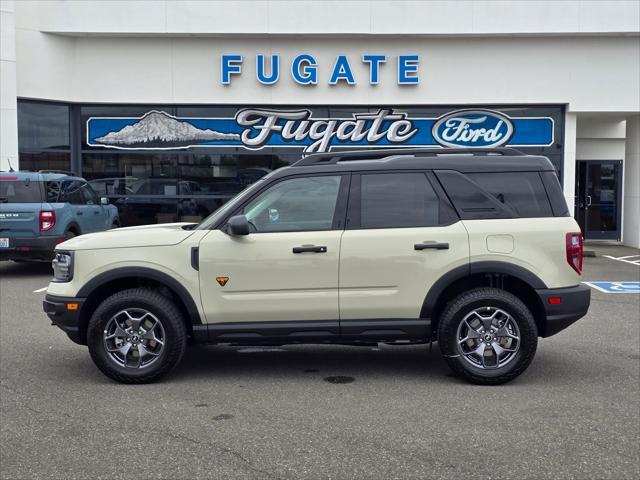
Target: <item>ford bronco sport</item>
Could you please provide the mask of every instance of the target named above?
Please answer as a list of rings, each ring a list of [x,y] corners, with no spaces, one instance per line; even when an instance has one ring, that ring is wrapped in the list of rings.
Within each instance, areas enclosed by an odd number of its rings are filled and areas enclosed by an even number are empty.
[[[329,343],[359,345],[422,343],[436,341],[453,372],[477,384],[500,384],[519,376],[533,360],[539,338],[554,335],[585,315],[590,304],[590,290],[580,283],[582,264],[582,235],[568,211],[555,170],[547,157],[523,155],[515,150],[414,149],[313,154],[258,180],[198,225],[183,223],[124,228],[75,238],[57,246],[53,279],[48,288],[43,310],[76,343],[86,345],[97,368],[113,379],[130,384],[156,380],[178,364],[188,344],[278,345],[296,343]]]
[[[109,205],[106,197],[98,197],[89,184],[83,179],[63,172],[45,171],[41,172],[0,172],[0,260],[30,261],[37,260],[51,261],[56,245],[75,236],[87,233],[102,231],[119,226],[118,211],[115,206]]]

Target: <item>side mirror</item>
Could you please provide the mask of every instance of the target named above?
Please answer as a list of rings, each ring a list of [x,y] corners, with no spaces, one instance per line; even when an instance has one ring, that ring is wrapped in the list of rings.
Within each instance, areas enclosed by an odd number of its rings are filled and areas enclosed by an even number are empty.
[[[100,197],[100,205],[109,205],[109,199],[106,197]]]
[[[230,235],[237,236],[244,236],[249,235],[250,231],[250,227],[247,218],[243,215],[232,216],[228,221],[227,226],[227,231]]]

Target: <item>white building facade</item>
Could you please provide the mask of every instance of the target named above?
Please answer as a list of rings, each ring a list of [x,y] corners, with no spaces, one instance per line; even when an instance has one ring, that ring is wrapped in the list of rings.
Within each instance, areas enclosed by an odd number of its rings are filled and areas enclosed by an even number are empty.
[[[257,178],[310,152],[359,147],[417,147],[483,148],[497,145],[548,156],[556,167],[569,205],[588,239],[609,239],[640,247],[640,3],[636,1],[296,1],[1,1],[1,87],[0,170],[69,169],[87,178],[99,193],[110,196],[127,224],[197,219],[209,213]]]

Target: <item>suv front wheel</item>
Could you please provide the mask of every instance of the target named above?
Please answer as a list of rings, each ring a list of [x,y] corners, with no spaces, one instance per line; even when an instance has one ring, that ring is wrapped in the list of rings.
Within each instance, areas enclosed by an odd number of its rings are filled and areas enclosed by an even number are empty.
[[[117,292],[103,301],[95,311],[89,322],[87,336],[89,352],[96,366],[107,376],[122,383],[147,383],[158,379],[170,371],[181,359],[185,351],[187,340],[187,332],[181,313],[173,302],[153,290],[138,288]]]
[[[457,375],[477,384],[494,385],[508,382],[523,373],[531,362],[536,352],[538,335],[536,324],[530,311],[518,297],[506,291],[494,288],[476,288],[463,293],[453,299],[446,307],[440,319],[438,330],[438,340],[441,352],[449,366]]]

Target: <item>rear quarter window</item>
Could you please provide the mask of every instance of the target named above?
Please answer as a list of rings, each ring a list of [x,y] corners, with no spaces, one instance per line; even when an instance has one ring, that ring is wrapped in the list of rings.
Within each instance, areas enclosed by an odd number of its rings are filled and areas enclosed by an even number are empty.
[[[61,183],[58,181],[46,181],[45,184],[45,190],[47,202],[52,203],[56,203],[60,201],[61,189]]]
[[[443,170],[434,172],[438,179],[462,220],[484,219],[513,218],[518,217],[514,211],[508,208],[489,193],[484,190],[476,183],[466,176],[459,172],[451,170]]]
[[[551,206],[539,172],[488,172],[486,173],[470,173],[466,175],[482,188],[515,213],[519,217],[529,218],[553,216]]]
[[[42,201],[41,188],[41,181],[4,179],[0,176],[0,203],[39,203]]]
[[[558,177],[555,172],[550,171],[541,172],[541,176],[555,216],[571,216]]]

